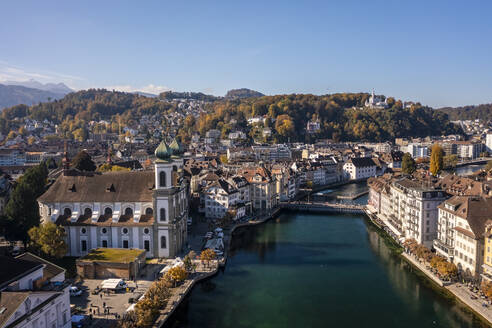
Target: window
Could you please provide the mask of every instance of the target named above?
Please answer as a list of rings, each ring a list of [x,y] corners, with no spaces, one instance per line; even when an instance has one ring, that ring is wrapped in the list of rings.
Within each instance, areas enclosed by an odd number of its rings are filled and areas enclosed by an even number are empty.
[[[82,228],[81,231],[82,234],[86,234],[86,232],[87,232],[85,228]]]
[[[102,233],[105,234],[107,233],[107,229],[106,228],[102,228]]]
[[[81,243],[81,251],[83,252],[87,251],[87,242],[86,240],[82,240]]]
[[[149,240],[145,240],[144,243],[144,248],[147,252],[150,251],[150,244]]]
[[[166,221],[166,212],[165,208],[161,208],[160,211],[160,221]]]
[[[133,209],[129,207],[128,206],[125,210],[124,214],[125,216],[129,216],[132,217],[133,215]]]
[[[104,210],[104,215],[107,216],[112,216],[112,209],[110,207],[106,207]]]
[[[123,248],[128,248],[129,246],[128,240],[123,240]]]
[[[153,209],[149,207],[147,209],[146,207],[145,214],[148,215],[153,215]]]
[[[122,231],[123,234],[128,234],[128,229],[127,228],[123,228]]]
[[[84,209],[84,216],[87,218],[92,216],[92,212],[91,208],[88,207]]]
[[[161,187],[165,187],[166,185],[166,173],[163,171],[162,170],[159,174],[159,186]]]
[[[64,211],[64,216],[71,216],[72,213],[70,208],[65,208]]]
[[[108,246],[107,240],[102,240],[102,246],[103,248],[107,248]]]
[[[144,229],[144,234],[149,234],[149,229],[147,228]]]
[[[165,236],[161,236],[161,248],[165,249],[166,248],[167,248],[166,238]]]

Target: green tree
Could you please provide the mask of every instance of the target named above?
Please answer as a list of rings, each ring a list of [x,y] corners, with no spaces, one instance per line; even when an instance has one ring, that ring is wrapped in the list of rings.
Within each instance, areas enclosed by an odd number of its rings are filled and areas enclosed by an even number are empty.
[[[443,167],[446,169],[452,168],[456,167],[456,166],[458,162],[458,156],[454,154],[450,154],[452,155],[447,155],[443,157]]]
[[[192,250],[184,257],[183,261],[185,269],[188,273],[189,273],[193,272],[196,268],[196,264],[192,261],[196,258],[196,253]]]
[[[28,169],[26,172],[18,181],[5,208],[5,220],[3,224],[6,228],[6,233],[9,238],[19,239],[26,243],[28,239],[28,230],[33,227],[39,225],[40,220],[39,213],[39,207],[36,199],[43,194],[45,190],[48,171],[44,162],[39,165]]]
[[[96,170],[96,166],[92,160],[90,155],[85,151],[80,151],[75,157],[72,162],[72,165],[77,169],[81,171],[94,171]]]
[[[430,166],[430,171],[434,176],[438,174],[442,171],[443,167],[443,155],[444,153],[442,147],[438,144],[434,144],[432,147],[431,153]]]
[[[486,172],[487,171],[492,170],[492,160],[491,160],[489,161],[488,161],[485,167]]]
[[[66,243],[64,239],[65,235],[65,232],[63,228],[51,222],[48,222],[39,226],[35,226],[29,229],[28,234],[30,238],[30,242],[32,247],[36,250],[41,252],[46,255],[53,258],[59,258],[63,257],[66,253],[68,248]]]
[[[402,172],[407,174],[411,174],[415,172],[416,168],[416,165],[415,161],[409,153],[405,153],[402,159]]]

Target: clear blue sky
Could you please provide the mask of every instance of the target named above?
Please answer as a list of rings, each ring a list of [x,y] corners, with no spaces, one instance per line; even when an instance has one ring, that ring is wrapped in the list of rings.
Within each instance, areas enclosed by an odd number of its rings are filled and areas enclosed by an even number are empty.
[[[92,87],[117,87],[123,89],[198,91],[220,95],[233,88],[246,87],[268,94],[299,93],[368,92],[374,88],[378,93],[435,106],[492,103],[492,1],[298,1],[102,1],[37,1],[3,1],[0,13],[0,80],[34,78],[43,82],[62,81],[77,89]]]

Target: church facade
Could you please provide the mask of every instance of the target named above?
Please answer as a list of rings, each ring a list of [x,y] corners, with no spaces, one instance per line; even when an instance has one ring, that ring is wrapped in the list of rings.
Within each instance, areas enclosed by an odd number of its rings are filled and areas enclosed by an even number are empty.
[[[141,171],[97,173],[77,173],[67,169],[38,200],[42,222],[50,221],[62,226],[65,230],[69,256],[83,256],[92,249],[101,247],[116,248],[132,248],[145,249],[147,258],[158,257],[163,258],[174,257],[183,249],[187,239],[188,200],[187,183],[182,174],[183,164],[181,145],[175,140],[169,145],[162,141],[155,152],[156,158],[153,171]]]

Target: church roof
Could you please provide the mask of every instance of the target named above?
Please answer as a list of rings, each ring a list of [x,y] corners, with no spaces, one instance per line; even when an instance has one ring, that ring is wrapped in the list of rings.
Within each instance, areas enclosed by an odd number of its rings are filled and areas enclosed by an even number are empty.
[[[173,150],[168,146],[164,140],[158,145],[158,146],[155,151],[155,156],[156,156],[158,160],[164,161],[168,161],[172,154],[173,154]]]
[[[183,150],[181,144],[176,140],[178,139],[173,139],[173,140],[169,146],[169,147],[172,151],[173,156],[174,155],[178,155],[178,156],[182,154],[183,152]]]
[[[107,202],[111,203],[118,202],[151,202],[154,186],[154,171],[132,171],[130,172],[110,172],[102,174],[96,174],[89,176],[65,176],[61,175],[45,193],[38,198],[38,201],[45,203],[68,202]]]

